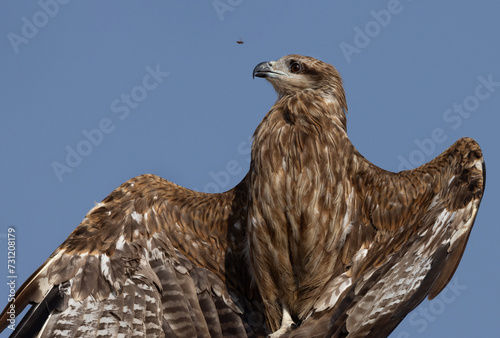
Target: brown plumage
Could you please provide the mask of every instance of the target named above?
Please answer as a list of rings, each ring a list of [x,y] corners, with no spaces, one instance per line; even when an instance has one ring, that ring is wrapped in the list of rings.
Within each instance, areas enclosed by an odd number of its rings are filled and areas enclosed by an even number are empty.
[[[434,160],[414,170],[392,173],[379,168],[362,157],[349,141],[346,131],[347,106],[340,76],[333,66],[309,57],[290,55],[277,60],[256,65],[254,75],[269,80],[279,95],[277,101],[255,131],[249,173],[238,186],[223,194],[203,194],[186,189],[153,175],[142,175],[126,182],[93,208],[68,238],[17,292],[15,302],[17,314],[29,303],[35,304],[16,331],[22,335],[42,331],[42,336],[59,337],[76,334],[95,337],[136,336],[261,336],[273,332],[273,336],[306,337],[386,337],[406,315],[426,297],[434,298],[449,282],[463,254],[484,190],[484,163],[479,145],[470,138],[461,139]],[[4,329],[8,323],[8,306],[0,318]]]

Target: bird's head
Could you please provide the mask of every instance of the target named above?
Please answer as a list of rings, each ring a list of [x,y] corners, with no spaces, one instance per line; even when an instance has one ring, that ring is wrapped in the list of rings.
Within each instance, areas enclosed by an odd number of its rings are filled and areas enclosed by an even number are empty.
[[[253,76],[265,78],[271,83],[280,97],[288,95],[294,95],[300,92],[312,92],[327,99],[336,99],[345,103],[345,95],[342,86],[342,80],[337,70],[331,65],[311,57],[291,54],[274,61],[261,62],[253,69]]]

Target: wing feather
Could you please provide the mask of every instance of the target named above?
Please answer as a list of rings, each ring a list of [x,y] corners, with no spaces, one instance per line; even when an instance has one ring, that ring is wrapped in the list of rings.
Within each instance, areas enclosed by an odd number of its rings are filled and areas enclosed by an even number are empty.
[[[475,141],[466,138],[458,141],[434,160],[414,170],[397,174],[372,172],[372,179],[377,176],[385,186],[400,189],[398,193],[390,193],[391,189],[378,189],[376,183],[367,178],[368,186],[357,186],[370,201],[360,204],[365,211],[373,210],[370,218],[378,232],[373,240],[363,243],[351,258],[348,271],[338,276],[332,276],[332,280],[325,284],[323,296],[315,302],[315,310],[303,325],[290,333],[290,337],[359,337],[384,337],[389,335],[405,316],[427,297],[431,299],[441,292],[451,279],[463,254],[481,201],[485,180],[484,161],[479,147]],[[347,237],[345,245],[356,246],[357,239]],[[399,212],[394,214],[395,207]]]
[[[232,332],[246,337],[246,328],[240,317],[242,310],[231,298],[227,285],[250,286],[250,280],[240,281],[245,275],[227,274],[225,270],[240,271],[246,269],[242,247],[230,238],[243,239],[241,225],[246,225],[243,211],[246,201],[246,180],[228,193],[218,194],[196,193],[153,175],[142,175],[124,183],[90,211],[82,222],[65,241],[17,292],[15,303],[17,314],[29,303],[35,304],[33,311],[37,315],[29,317],[15,334],[25,335],[31,321],[45,322],[40,332],[40,337],[55,337],[81,334],[89,337],[142,336],[146,335],[159,336],[171,333],[179,337],[207,337]],[[47,303],[54,297],[62,300],[57,307],[48,312],[35,305]],[[7,307],[0,317],[5,328],[7,322]],[[241,289],[233,291],[243,302]],[[31,326],[29,334],[39,329]],[[228,251],[232,258],[226,261]],[[235,266],[226,266],[231,261]],[[238,229],[233,228],[237,221]]]

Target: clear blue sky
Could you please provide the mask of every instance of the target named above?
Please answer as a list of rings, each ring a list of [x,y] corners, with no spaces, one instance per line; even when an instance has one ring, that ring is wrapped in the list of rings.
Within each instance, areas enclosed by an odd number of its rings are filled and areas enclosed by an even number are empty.
[[[335,65],[343,76],[349,108],[348,132],[356,148],[373,163],[392,171],[414,167],[438,155],[460,137],[468,136],[476,139],[483,148],[488,175],[486,192],[468,246],[450,287],[433,302],[423,302],[390,337],[493,337],[498,335],[500,260],[497,192],[500,188],[499,118],[500,100],[500,3],[496,1],[346,1],[324,2],[223,0],[199,2],[189,1],[154,2],[122,1],[8,1],[0,3],[0,214],[0,258],[0,304],[7,303],[7,232],[10,226],[16,229],[16,273],[18,286],[50,255],[83,218],[89,209],[127,179],[143,173],[153,173],[190,188],[207,191],[226,190],[238,183],[249,168],[249,138],[276,98],[272,86],[261,79],[252,80],[251,73],[257,63],[294,53],[313,56]]]

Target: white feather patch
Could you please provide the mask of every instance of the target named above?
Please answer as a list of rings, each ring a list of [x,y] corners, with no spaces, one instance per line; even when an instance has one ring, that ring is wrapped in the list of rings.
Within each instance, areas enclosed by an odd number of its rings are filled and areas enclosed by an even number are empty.
[[[141,223],[143,219],[143,215],[138,213],[135,211],[133,212],[132,212],[131,216],[136,222],[140,224]]]
[[[122,235],[121,235],[118,240],[116,244],[116,249],[119,250],[123,250],[124,246],[126,242],[125,237]]]

